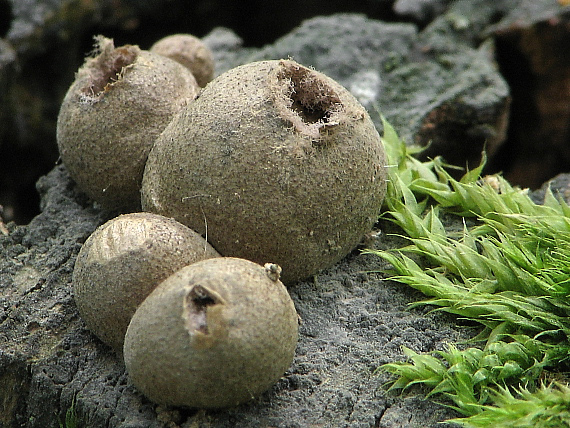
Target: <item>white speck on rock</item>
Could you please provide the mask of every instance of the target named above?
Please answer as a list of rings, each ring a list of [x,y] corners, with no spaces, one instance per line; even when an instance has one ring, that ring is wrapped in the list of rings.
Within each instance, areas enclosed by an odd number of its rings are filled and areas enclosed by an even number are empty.
[[[350,80],[348,86],[349,91],[353,94],[364,107],[370,107],[379,97],[381,78],[378,72],[374,70],[363,70],[354,74]]]

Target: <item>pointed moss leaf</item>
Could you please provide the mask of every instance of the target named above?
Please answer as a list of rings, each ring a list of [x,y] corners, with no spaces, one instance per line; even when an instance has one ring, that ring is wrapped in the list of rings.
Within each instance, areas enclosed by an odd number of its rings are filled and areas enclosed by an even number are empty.
[[[484,383],[484,384],[488,383],[490,378],[491,378],[491,374],[489,370],[486,368],[479,368],[473,375],[472,381],[474,385]]]
[[[569,371],[570,360],[570,206],[547,188],[543,205],[535,204],[526,190],[515,187],[499,175],[481,177],[486,158],[484,153],[479,167],[468,171],[457,181],[449,172],[450,168],[440,157],[423,162],[413,157],[413,150],[400,140],[394,129],[382,118],[385,128],[384,143],[391,144],[392,164],[387,206],[391,210],[386,214],[410,237],[410,245],[397,251],[373,252],[392,264],[396,273],[391,279],[407,285],[427,295],[427,299],[413,303],[411,307],[429,305],[480,324],[482,328],[473,339],[474,343],[481,342],[483,348],[471,347],[460,350],[453,345],[433,356],[403,350],[410,362],[386,364],[383,368],[399,376],[391,387],[405,388],[418,382],[429,387],[428,398],[442,396],[451,401],[446,404],[468,417],[453,421],[466,426],[519,427],[551,427],[570,426],[570,388],[564,385],[535,388],[546,370]],[[461,233],[447,232],[441,217],[442,212],[476,219],[476,226],[464,227]]]
[[[405,143],[401,141],[395,130],[389,122],[385,118],[382,114],[381,119],[383,127],[383,132],[382,141],[384,145],[386,152],[388,163],[390,165],[398,165],[401,159],[405,157],[406,153],[405,148]]]
[[[465,184],[468,183],[475,183],[480,179],[482,171],[487,162],[487,155],[483,150],[480,164],[476,168],[472,170],[468,170],[463,176],[460,180],[460,182]]]

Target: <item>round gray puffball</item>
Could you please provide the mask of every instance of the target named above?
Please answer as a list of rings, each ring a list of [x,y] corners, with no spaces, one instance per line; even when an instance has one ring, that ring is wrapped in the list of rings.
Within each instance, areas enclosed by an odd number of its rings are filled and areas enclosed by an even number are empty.
[[[170,58],[178,62],[183,65],[191,71],[200,87],[203,87],[214,78],[214,59],[211,50],[198,38],[189,34],[173,34],[165,37],[159,40],[151,46],[150,51]]]
[[[221,257],[202,261],[183,268],[161,283],[138,308],[127,330],[124,347],[124,357],[127,370],[135,386],[151,400],[158,404],[199,408],[220,408],[234,406],[258,396],[277,382],[292,362],[298,337],[298,317],[293,303],[285,287],[279,280],[279,266],[270,263],[264,267],[243,259]]]
[[[129,323],[138,306],[158,284],[182,267],[201,260],[220,256],[217,252],[197,233],[172,219],[149,213],[133,213],[119,216],[100,226],[86,241],[80,251],[76,261],[72,279],[75,301],[81,316],[89,329],[103,341],[119,353],[122,352],[124,337]]]
[[[189,70],[172,59],[140,49],[136,46],[130,45],[115,48],[112,40],[98,36],[95,56],[89,57],[76,74],[76,78],[68,90],[60,108],[57,123],[57,141],[60,154],[64,165],[83,192],[106,208],[124,212],[140,210],[140,191],[143,171],[148,154],[155,140],[180,108],[196,97],[200,87]]]
[[[148,158],[142,182],[142,205],[144,210],[172,217],[204,235],[207,223],[208,241],[224,256],[245,258],[262,264],[270,260],[283,268],[282,281],[287,284],[306,278],[332,265],[348,254],[371,229],[379,216],[386,189],[385,153],[380,137],[365,109],[344,87],[325,75],[289,60],[275,60],[250,63],[227,71],[208,84],[197,99],[179,111],[157,140]]]

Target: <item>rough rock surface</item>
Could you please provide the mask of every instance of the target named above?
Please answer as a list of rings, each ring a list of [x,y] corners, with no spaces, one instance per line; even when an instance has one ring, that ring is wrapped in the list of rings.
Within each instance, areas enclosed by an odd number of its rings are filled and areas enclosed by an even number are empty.
[[[310,426],[349,427],[445,426],[436,423],[455,415],[446,408],[418,398],[400,398],[387,395],[383,385],[389,377],[374,372],[381,364],[401,358],[401,346],[405,345],[419,352],[428,352],[465,337],[466,328],[457,325],[453,318],[420,310],[406,310],[407,304],[420,298],[418,294],[400,285],[383,279],[383,274],[370,272],[386,268],[386,264],[377,257],[352,254],[336,266],[309,281],[289,288],[302,322],[299,341],[294,362],[283,378],[269,391],[253,402],[226,411],[210,412],[157,408],[138,393],[130,383],[121,360],[85,328],[73,300],[71,278],[75,259],[82,243],[95,228],[106,219],[106,215],[91,207],[76,189],[63,166],[59,166],[38,182],[44,211],[27,226],[8,225],[9,235],[0,234],[0,281],[2,288],[0,309],[0,427],[57,427],[74,401],[77,414],[88,427],[158,427],[162,426],[267,427],[306,427]],[[401,244],[384,235],[375,242],[379,249]],[[383,233],[389,232],[389,224],[382,223]]]
[[[113,214],[98,211],[75,187],[63,167],[59,165],[37,183],[42,212],[26,226],[0,223],[0,427],[58,427],[72,403],[84,426],[95,427],[269,427],[446,427],[437,422],[456,415],[448,409],[420,398],[391,396],[382,388],[388,377],[373,372],[383,363],[403,358],[401,345],[427,353],[472,333],[453,318],[416,309],[407,310],[407,305],[422,296],[371,271],[387,267],[379,258],[353,253],[335,267],[289,289],[303,321],[294,364],[276,386],[255,401],[228,411],[212,412],[157,408],[132,388],[122,362],[86,329],[74,304],[70,280],[77,252],[90,233]],[[228,29],[216,29],[206,37],[218,60],[218,73],[240,63],[275,56],[290,56],[332,76],[352,90],[378,119],[376,104],[409,142],[434,141],[431,147],[453,159],[455,151],[475,157],[485,139],[498,147],[504,138],[510,95],[533,108],[526,110],[523,123],[509,129],[528,138],[520,151],[533,160],[545,154],[564,161],[567,137],[566,103],[548,103],[548,94],[565,95],[568,41],[567,8],[562,8],[556,1],[514,0],[461,0],[453,2],[426,0],[418,10],[411,2],[397,1],[400,12],[421,22],[421,28],[411,24],[379,22],[360,15],[341,15],[311,19],[273,44],[260,48],[244,47],[242,39]],[[54,123],[58,104],[85,52],[75,35],[107,19],[97,30],[120,27],[125,35],[129,26],[139,26],[129,5],[137,4],[147,12],[160,2],[92,1],[88,2],[12,0],[12,26],[0,43],[0,163],[17,153],[29,161],[55,145]],[[17,186],[31,181],[29,168],[2,164],[0,168],[0,192],[34,199]],[[510,92],[499,72],[509,72],[493,63],[511,58],[537,83],[530,96],[524,94],[524,85]],[[382,249],[402,245],[388,236],[390,225],[380,222],[381,235],[373,244]],[[498,149],[500,157],[515,158],[517,137],[507,133],[508,152]],[[568,196],[568,176],[558,176],[553,185]],[[545,61],[537,52],[558,54],[560,63]],[[42,53],[58,61],[39,65]],[[77,5],[90,8],[76,19]],[[518,53],[513,57],[504,56],[515,45]],[[517,168],[525,172],[523,155]],[[507,75],[511,87],[518,81]],[[491,40],[497,40],[497,57]],[[51,154],[50,168],[58,154]],[[65,70],[53,64],[68,64]],[[44,78],[55,84],[46,87]],[[16,127],[1,128],[6,122]],[[105,9],[111,3],[121,7]]]

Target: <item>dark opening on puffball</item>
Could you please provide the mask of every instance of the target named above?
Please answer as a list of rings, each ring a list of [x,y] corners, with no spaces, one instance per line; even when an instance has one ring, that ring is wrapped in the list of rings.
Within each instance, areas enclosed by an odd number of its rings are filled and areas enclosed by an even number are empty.
[[[97,97],[102,93],[108,90],[110,86],[119,80],[127,67],[131,66],[137,58],[139,49],[135,46],[127,45],[115,49],[113,41],[102,36],[96,36],[96,45],[93,57],[87,61],[90,80],[82,91],[87,95]]]
[[[148,154],[155,140],[181,107],[196,97],[199,87],[192,73],[185,67],[169,58],[143,50],[133,44],[115,48],[113,40],[98,35],[94,51],[77,72],[75,80],[67,91],[59,111],[57,126],[57,143],[63,163],[81,190],[106,209],[122,212],[139,211],[142,175]]]
[[[284,104],[286,108],[281,110],[281,114],[287,119],[291,121],[299,132],[304,132],[318,140],[320,130],[328,124],[334,124],[334,115],[340,113],[343,109],[342,102],[333,89],[309,69],[292,62],[283,62],[281,71],[277,75],[279,81],[283,86]]]
[[[219,257],[201,261],[184,267],[164,280],[144,301],[136,311],[127,329],[124,346],[125,365],[134,385],[148,398],[158,404],[211,409],[235,406],[257,397],[277,382],[292,363],[298,338],[298,317],[294,304],[285,287],[276,275],[276,271],[244,259]]]

